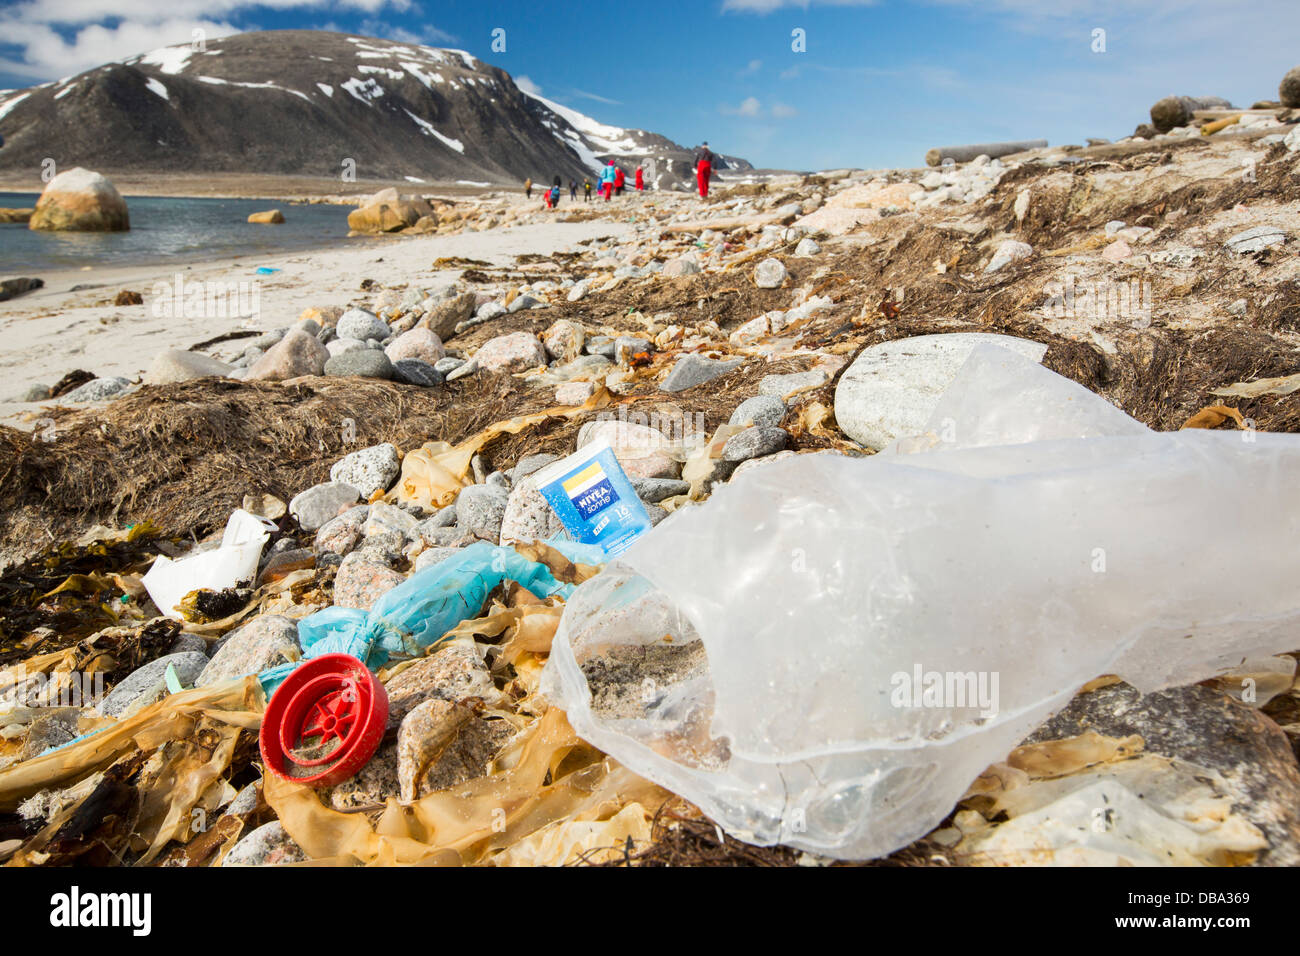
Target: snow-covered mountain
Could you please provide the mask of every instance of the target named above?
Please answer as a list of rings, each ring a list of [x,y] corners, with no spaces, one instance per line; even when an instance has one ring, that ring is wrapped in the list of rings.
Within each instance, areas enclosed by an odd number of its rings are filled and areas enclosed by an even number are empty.
[[[63,169],[79,165],[107,172],[211,171],[339,176],[353,168],[357,179],[469,180],[513,184],[529,176],[539,181],[575,178],[595,172],[611,156],[632,166],[653,161],[662,187],[689,175],[690,151],[656,134],[604,125],[576,111],[521,90],[507,73],[465,52],[320,31],[271,31],[233,35],[194,49],[190,45],[166,47],[29,89],[0,92],[0,169],[36,169],[49,156]],[[731,167],[750,168],[744,161],[730,160]]]

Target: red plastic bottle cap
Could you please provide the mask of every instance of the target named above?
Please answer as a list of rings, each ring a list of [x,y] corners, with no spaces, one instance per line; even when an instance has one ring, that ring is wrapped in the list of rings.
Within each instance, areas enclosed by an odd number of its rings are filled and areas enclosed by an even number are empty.
[[[384,735],[389,707],[386,691],[375,675],[358,659],[348,654],[334,653],[307,660],[292,672],[274,693],[264,715],[259,736],[260,750],[266,766],[282,779],[319,786],[330,786],[352,777],[373,757]],[[311,757],[294,752],[320,748],[323,753]]]

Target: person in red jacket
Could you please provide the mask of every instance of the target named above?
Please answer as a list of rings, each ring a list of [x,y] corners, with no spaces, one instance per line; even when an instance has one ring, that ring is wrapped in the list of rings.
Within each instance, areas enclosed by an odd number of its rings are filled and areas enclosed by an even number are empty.
[[[709,148],[708,141],[704,141],[702,145],[695,150],[695,158],[698,188],[700,197],[707,199],[712,166],[715,159],[714,155]]]
[[[639,164],[635,171],[635,189],[638,191],[644,191],[644,176],[643,169]]]
[[[625,172],[621,167],[617,167],[615,174],[614,189],[615,195],[622,196],[625,186]]]

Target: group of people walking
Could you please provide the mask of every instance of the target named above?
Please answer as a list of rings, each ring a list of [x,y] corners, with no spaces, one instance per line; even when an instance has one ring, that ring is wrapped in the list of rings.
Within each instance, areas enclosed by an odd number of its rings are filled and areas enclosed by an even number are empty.
[[[596,190],[608,203],[613,195],[623,196],[626,186],[627,175],[623,168],[610,158],[597,178]],[[715,158],[706,141],[694,153],[695,171],[700,198],[707,198]],[[556,175],[552,184],[543,194],[544,208],[553,209],[559,206],[562,189],[562,178]],[[634,189],[642,192],[645,187],[644,170],[642,165],[638,164],[634,172]],[[589,177],[583,181],[584,202],[592,200],[593,183]],[[574,180],[570,180],[569,187],[571,201],[577,201],[578,183]],[[524,182],[525,198],[532,199],[533,181],[529,178]]]

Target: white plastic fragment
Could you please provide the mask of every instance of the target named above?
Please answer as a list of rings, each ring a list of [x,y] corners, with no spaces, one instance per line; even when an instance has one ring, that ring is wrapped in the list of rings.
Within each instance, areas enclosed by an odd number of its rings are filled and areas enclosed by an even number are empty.
[[[191,591],[202,588],[220,590],[234,586],[241,582],[251,582],[256,574],[263,547],[275,525],[271,522],[240,509],[233,512],[224,531],[221,545],[216,549],[174,561],[164,555],[159,556],[141,580],[155,604],[164,615],[178,619],[182,616],[174,608]]]

